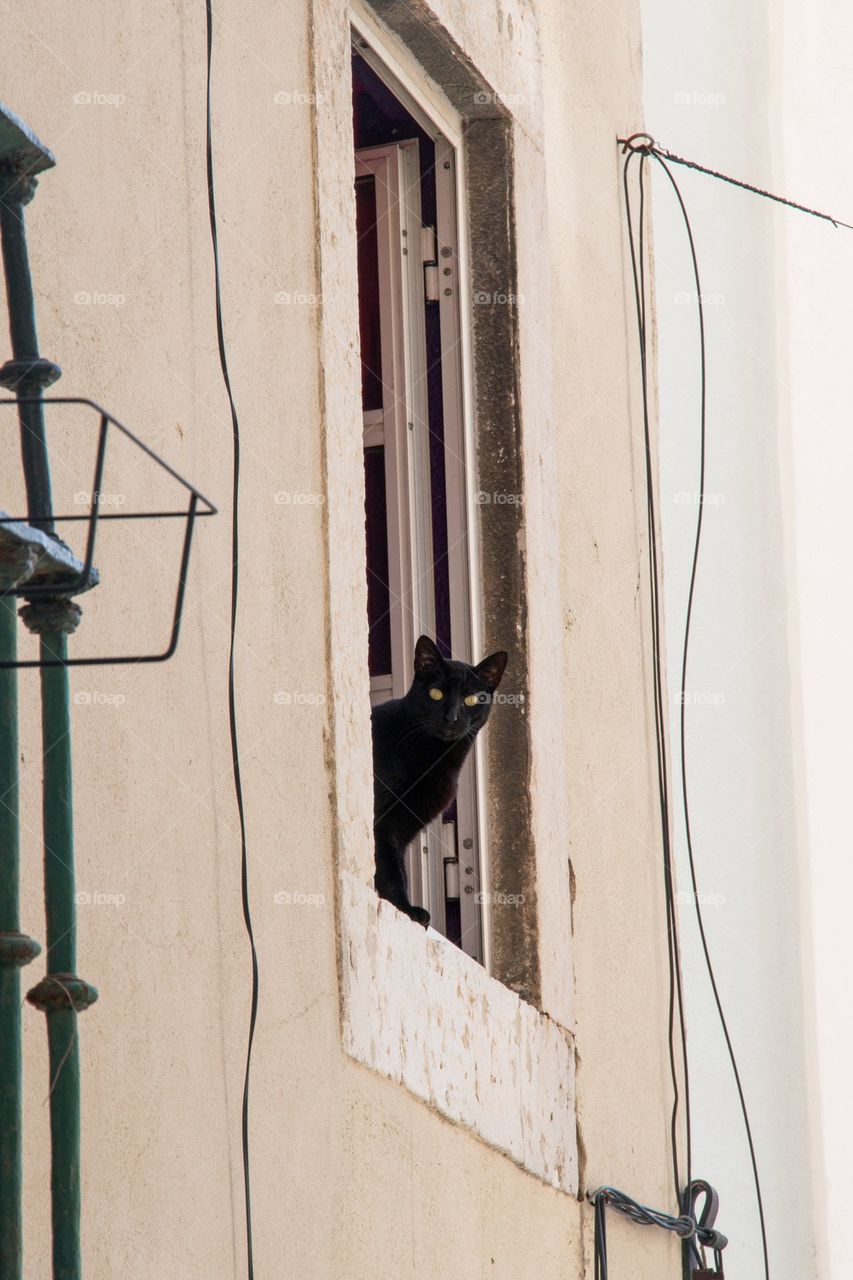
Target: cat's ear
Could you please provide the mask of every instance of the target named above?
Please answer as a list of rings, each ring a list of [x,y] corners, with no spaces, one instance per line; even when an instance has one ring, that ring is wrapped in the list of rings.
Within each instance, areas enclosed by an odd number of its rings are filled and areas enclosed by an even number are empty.
[[[443,660],[434,642],[427,635],[421,635],[416,642],[414,657],[414,669],[416,675],[426,678],[434,678],[439,675],[444,665]]]
[[[505,670],[509,655],[503,651],[498,651],[482,660],[474,669],[480,678],[485,682],[492,693],[499,685]]]

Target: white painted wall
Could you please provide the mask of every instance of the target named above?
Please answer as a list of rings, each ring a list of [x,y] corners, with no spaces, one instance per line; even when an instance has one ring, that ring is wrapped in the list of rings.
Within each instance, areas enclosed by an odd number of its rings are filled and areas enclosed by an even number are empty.
[[[849,304],[853,270],[853,235],[680,169],[675,171],[693,219],[707,303],[709,390],[708,503],[688,683],[688,775],[699,878],[711,948],[743,1076],[763,1179],[774,1280],[848,1275],[853,1230],[842,1200],[850,1181],[849,1050],[853,1036],[846,955],[851,889],[849,791],[851,676],[849,657],[848,528],[850,437],[846,430]],[[681,6],[669,0],[644,3],[647,129],[672,150],[853,221],[853,186],[845,135],[852,105],[853,12],[830,0]],[[670,686],[676,691],[698,476],[698,392],[696,312],[680,295],[693,292],[685,239],[663,177],[655,189],[655,242],[660,345],[662,491]],[[721,1226],[731,1237],[726,1275],[751,1280],[762,1272],[746,1145],[688,903],[683,914],[694,1088],[695,1168],[721,1190]]]
[[[552,1127],[529,1030],[543,1019],[524,1010],[521,1053],[504,1044],[500,1066],[490,1047],[516,999],[480,974],[456,992],[454,960],[432,954],[432,978],[453,986],[441,1034],[428,1016],[429,1052],[417,1062],[413,1031],[395,1084],[351,1058],[355,1029],[342,1024],[339,870],[355,873],[371,906],[370,761],[356,287],[346,0],[288,0],[253,7],[216,0],[213,134],[226,339],[243,436],[237,694],[253,913],[262,976],[250,1115],[256,1274],[314,1280],[408,1280],[464,1274],[490,1280],[591,1276],[592,1209],[519,1165],[573,1188],[573,1138],[581,1135],[580,1186],[612,1182],[657,1205],[668,1190],[665,955],[656,813],[645,616],[636,573],[645,560],[634,371],[628,361],[614,132],[641,110],[639,9],[636,0],[613,0],[606,10],[555,0],[386,6],[442,27],[514,109],[521,384],[535,806],[544,1007],[577,1049],[577,1127],[567,1122],[568,1038],[554,1029],[541,1077],[562,1111]],[[249,1002],[249,959],[240,908],[240,840],[231,782],[227,700],[231,424],[217,359],[204,163],[205,37],[203,4],[90,5],[85,16],[39,0],[6,16],[2,96],[58,154],[27,214],[43,351],[66,370],[59,391],[98,398],[221,505],[197,535],[179,652],[170,664],[73,671],[80,974],[100,987],[100,1002],[80,1021],[84,1272],[92,1280],[165,1274],[227,1280],[245,1276],[239,1120]],[[162,639],[161,594],[173,530],[116,542],[98,537],[103,587],[88,597],[75,652],[128,644],[148,652]],[[24,1009],[26,1275],[49,1274],[48,1083],[43,1018]],[[43,942],[37,682],[22,675],[23,926]],[[676,1241],[613,1217],[608,1239],[613,1274],[656,1280],[681,1274]],[[382,909],[370,935],[387,993],[407,991],[399,975],[413,949],[438,946]],[[52,441],[54,483],[72,496],[91,474],[67,443]],[[495,1001],[487,1032],[450,1019],[475,988]],[[124,496],[137,472],[119,459],[103,491]],[[14,434],[0,435],[3,482],[19,465]],[[402,963],[387,944],[405,927],[410,939]],[[514,1083],[516,1131],[502,1103]],[[44,957],[23,977],[27,986],[43,974]],[[569,856],[577,895],[569,918]]]
[[[849,362],[849,301],[853,284],[853,232],[833,229],[811,218],[787,219],[784,270],[789,298],[787,337],[790,387],[791,507],[795,534],[793,571],[797,604],[801,683],[802,777],[806,794],[804,837],[809,873],[819,1117],[814,1149],[823,1159],[828,1271],[834,1279],[849,1274],[853,1226],[846,1200],[853,1182],[850,1159],[853,1142],[853,1115],[849,1088],[853,1027],[849,982],[849,904],[853,895],[850,806],[850,717],[853,695],[850,643],[853,608],[848,590],[850,535],[848,524],[851,460]],[[787,187],[846,221],[853,222],[853,188],[847,130],[853,109],[853,13],[844,5],[825,0],[811,11],[802,4],[785,4],[784,44],[775,70],[784,122],[781,155]]]

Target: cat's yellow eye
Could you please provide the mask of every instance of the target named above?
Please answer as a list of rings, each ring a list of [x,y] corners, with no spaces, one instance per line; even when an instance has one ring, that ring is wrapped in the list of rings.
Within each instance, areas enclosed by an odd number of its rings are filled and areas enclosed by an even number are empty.
[[[436,687],[432,687],[429,691],[429,695],[434,701],[438,701],[442,700],[444,696],[442,691]]]
[[[479,698],[477,694],[470,694],[465,696],[463,700],[465,705],[472,708],[478,704]]]

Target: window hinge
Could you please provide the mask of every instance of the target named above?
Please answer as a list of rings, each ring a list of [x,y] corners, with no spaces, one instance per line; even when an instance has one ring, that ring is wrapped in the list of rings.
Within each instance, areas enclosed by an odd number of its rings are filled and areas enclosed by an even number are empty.
[[[430,226],[421,227],[421,249],[424,273],[425,302],[432,303],[439,301],[439,279],[437,257],[437,240],[435,228]]]
[[[444,859],[445,882],[445,895],[447,899],[456,900],[460,899],[460,884],[459,861],[457,857]]]

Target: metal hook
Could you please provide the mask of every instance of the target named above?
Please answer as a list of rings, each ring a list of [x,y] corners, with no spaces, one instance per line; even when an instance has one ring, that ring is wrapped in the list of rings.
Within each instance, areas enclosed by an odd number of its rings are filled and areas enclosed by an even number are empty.
[[[648,154],[656,145],[653,137],[646,133],[636,133],[625,139],[617,139],[617,142],[622,143],[622,155],[629,151],[638,151],[642,154]],[[645,145],[635,145],[637,139],[647,139]]]

